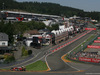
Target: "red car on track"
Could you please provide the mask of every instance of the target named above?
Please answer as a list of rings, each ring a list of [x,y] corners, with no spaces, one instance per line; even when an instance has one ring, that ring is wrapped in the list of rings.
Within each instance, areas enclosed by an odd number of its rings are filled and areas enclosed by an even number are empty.
[[[13,67],[12,66],[11,71],[26,71],[26,68],[24,67]]]

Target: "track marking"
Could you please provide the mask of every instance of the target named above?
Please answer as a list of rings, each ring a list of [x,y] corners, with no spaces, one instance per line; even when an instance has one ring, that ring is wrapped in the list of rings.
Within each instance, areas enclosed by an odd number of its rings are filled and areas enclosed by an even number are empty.
[[[69,65],[71,68],[75,69],[80,72],[81,70],[77,68],[72,66],[69,64],[65,62],[65,64]]]
[[[65,43],[67,45],[69,44],[65,42],[69,42],[68,41],[70,42],[70,41],[72,38],[68,39],[67,41],[57,44],[56,46],[52,47],[52,49],[55,48],[60,45]],[[90,32],[92,31],[87,31],[89,32],[84,32],[80,34],[78,34],[78,35],[73,38],[76,38],[77,36],[81,37],[79,36]],[[72,40],[74,43],[75,40],[76,39]]]
[[[77,68],[72,66],[69,64],[67,63],[72,61],[69,61],[64,58],[67,54],[63,55],[61,58],[64,62],[64,63],[68,65],[72,68],[78,70],[76,71],[81,71],[81,70]]]
[[[86,73],[84,74],[91,75],[100,75],[100,73]]]
[[[63,47],[67,46],[72,43],[79,39],[87,34],[91,32],[92,31],[87,31],[89,32],[85,33],[77,38],[72,40],[72,42],[68,41],[70,42],[66,43],[58,48],[57,48],[53,50],[52,51],[52,52],[46,55],[45,60],[46,63],[50,72],[51,69],[49,65],[48,66],[47,58],[48,56],[56,52],[57,51],[61,50]],[[70,64],[66,64],[80,72],[81,70],[78,69],[74,67],[69,65]],[[68,52],[68,53],[72,51],[73,50],[75,49],[72,49],[72,50]],[[75,46],[75,48],[76,48],[76,47]],[[66,52],[66,54],[67,54],[67,53]]]
[[[39,52],[35,57],[30,59],[27,61],[17,64],[6,67],[1,67],[3,68],[7,68],[20,65],[28,62],[29,61],[30,61],[36,58],[41,52]],[[44,57],[44,56],[43,55],[43,57]],[[40,59],[41,59],[41,58],[40,57]],[[36,61],[35,60],[35,62],[36,62]]]
[[[66,46],[74,42],[78,39],[84,36],[85,35],[87,34],[85,32],[82,36],[75,39],[70,42],[70,41],[67,43],[66,43],[60,47],[58,48],[56,48],[54,52],[50,53],[47,55],[46,56],[44,55],[42,58],[41,56],[41,58],[33,62],[32,63],[36,62],[37,61],[42,59],[43,58],[44,58],[44,57],[45,56],[46,65],[47,63],[48,69],[45,71],[50,71],[51,70],[46,59],[47,57],[48,56],[52,54]],[[25,62],[15,65],[10,66],[8,67],[12,67],[15,66],[20,65],[29,61],[37,57],[41,52],[40,52],[33,58],[32,58],[29,60]],[[88,31],[87,33],[91,32],[92,31]],[[9,68],[7,67],[2,67],[5,68]],[[59,46],[58,44],[56,47]],[[77,71],[80,72],[80,71],[81,70]],[[62,43],[61,42],[61,44],[62,44]],[[31,64],[31,63],[30,63],[30,64]]]
[[[68,63],[69,62],[72,62],[66,59],[65,60],[65,56],[71,52],[76,48],[82,44],[84,42],[81,43],[73,49],[67,53],[62,56],[61,58],[65,63],[70,66]],[[78,69],[72,66],[71,67],[79,71],[82,71]],[[85,70],[81,70],[83,71]],[[85,40],[84,39],[84,41],[85,41]],[[66,63],[66,62],[67,62],[67,63]]]
[[[75,69],[79,71],[82,71],[68,64],[68,62],[72,62],[70,61],[65,59],[65,56],[71,52],[76,48],[82,44],[84,42],[81,43],[73,49],[62,56],[61,58],[66,64]],[[84,39],[84,41],[85,41],[85,40]]]
[[[65,72],[61,71],[56,71],[58,72],[54,71],[55,72],[52,71],[46,73],[74,73],[81,72],[85,72],[82,70],[78,71],[63,71]]]
[[[72,39],[74,40],[68,42],[63,45],[60,45],[62,46],[55,49],[51,51],[54,52],[55,52],[59,50],[72,43],[76,41],[87,34],[91,32],[92,31],[87,31],[89,32],[85,33],[77,38],[76,39]],[[58,46],[59,46],[59,45],[58,44]]]
[[[49,65],[48,64],[47,59],[46,61],[47,56],[46,55],[45,60],[46,64],[48,68],[47,71],[50,71],[51,69]]]
[[[70,61],[65,59],[65,57],[67,54],[64,55],[60,58],[65,62],[72,62]]]

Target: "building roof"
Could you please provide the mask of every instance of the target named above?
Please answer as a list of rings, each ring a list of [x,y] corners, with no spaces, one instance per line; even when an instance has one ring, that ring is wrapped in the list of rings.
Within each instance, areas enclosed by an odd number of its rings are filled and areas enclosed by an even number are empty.
[[[31,35],[35,35],[39,34],[38,30],[30,30],[25,33],[27,33]]]
[[[6,13],[17,14],[23,14],[28,15],[39,16],[50,17],[59,18],[61,16],[53,15],[40,14],[33,13],[23,12],[11,11],[3,10],[5,11],[1,11],[1,13],[5,13],[6,11]]]
[[[45,33],[51,32],[47,29],[43,29],[39,30],[39,33],[42,33],[47,32]]]
[[[1,33],[0,31],[0,41],[9,41],[8,36],[6,33]]]

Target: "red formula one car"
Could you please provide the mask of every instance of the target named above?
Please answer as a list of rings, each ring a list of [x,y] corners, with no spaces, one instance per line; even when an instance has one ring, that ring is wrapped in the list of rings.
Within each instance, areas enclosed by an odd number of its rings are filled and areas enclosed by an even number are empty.
[[[13,67],[12,66],[11,71],[26,71],[26,68],[24,67]]]

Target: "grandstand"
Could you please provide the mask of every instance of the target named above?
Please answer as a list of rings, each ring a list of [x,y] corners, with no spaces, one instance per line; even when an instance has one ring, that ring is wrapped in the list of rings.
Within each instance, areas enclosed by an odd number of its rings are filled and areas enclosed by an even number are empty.
[[[5,20],[15,20],[13,21],[17,20],[22,20],[22,17],[25,22],[25,20],[29,21],[35,19],[40,19],[38,20],[46,18],[50,19],[51,18],[56,18],[54,19],[61,17],[59,16],[53,15],[39,14],[33,13],[23,12],[9,11],[3,10],[5,11],[1,11],[0,14],[0,18],[3,18]],[[21,19],[19,19],[19,18],[20,18]]]

